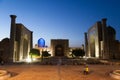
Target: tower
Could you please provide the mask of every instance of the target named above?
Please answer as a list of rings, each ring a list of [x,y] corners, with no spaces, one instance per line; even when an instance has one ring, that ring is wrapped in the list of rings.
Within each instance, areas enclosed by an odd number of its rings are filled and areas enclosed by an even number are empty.
[[[106,23],[107,19],[103,18],[105,19],[102,19],[102,33],[103,45],[103,51],[102,55],[103,53],[103,58],[105,59],[109,57],[108,52],[108,45],[107,36],[107,32]]]
[[[87,56],[89,56],[88,53],[88,41],[87,36],[87,32],[84,33],[85,41],[85,56],[89,57]]]
[[[11,19],[11,24],[10,37],[10,61],[12,61],[13,63],[14,59],[13,59],[15,52],[15,48],[13,47],[15,47],[16,33],[16,17],[18,16],[14,15],[10,15]]]

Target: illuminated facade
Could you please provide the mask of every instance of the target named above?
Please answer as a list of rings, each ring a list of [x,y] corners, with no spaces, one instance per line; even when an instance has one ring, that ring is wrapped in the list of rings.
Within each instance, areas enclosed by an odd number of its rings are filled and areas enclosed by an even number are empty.
[[[14,15],[10,15],[11,19],[11,25],[10,40],[10,58],[9,58],[11,62],[14,62],[21,61],[25,59],[26,59],[29,54],[29,52],[32,47],[32,34],[33,32],[29,30],[22,24],[18,24],[18,22],[16,25],[16,20],[15,22],[16,16]]]
[[[94,57],[104,59],[119,59],[120,57],[120,51],[119,46],[120,42],[117,40],[116,39],[116,32],[114,28],[110,26],[107,26],[106,23],[106,19],[102,19],[102,21],[96,22],[96,24],[91,27],[88,31],[89,32],[85,33],[85,48],[86,56],[89,57]]]

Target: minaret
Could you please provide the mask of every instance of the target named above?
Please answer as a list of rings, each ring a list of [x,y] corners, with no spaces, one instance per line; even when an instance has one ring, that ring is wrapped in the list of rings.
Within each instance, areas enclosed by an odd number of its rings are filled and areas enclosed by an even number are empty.
[[[31,40],[30,45],[31,43],[30,49],[34,48],[33,47],[33,32],[31,30]]]
[[[106,59],[108,58],[108,53],[107,55],[108,50],[107,41],[107,30],[106,23],[107,19],[105,18],[103,19],[102,20],[102,30],[103,42],[103,58]]]
[[[14,47],[15,47],[16,33],[16,22],[15,18],[16,20],[16,15],[10,15],[11,19],[11,25],[10,38],[10,61],[14,62],[14,57],[15,59],[14,54],[15,56],[15,51]]]
[[[85,56],[88,57],[88,41],[87,36],[87,32],[84,33],[85,41]]]

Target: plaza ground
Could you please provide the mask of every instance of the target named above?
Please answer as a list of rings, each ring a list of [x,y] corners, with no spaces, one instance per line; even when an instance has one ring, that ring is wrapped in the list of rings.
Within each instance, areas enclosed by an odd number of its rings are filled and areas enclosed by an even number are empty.
[[[31,64],[14,64],[10,65],[4,64],[6,65],[0,66],[0,69],[3,69],[9,71],[11,73],[11,77],[7,80],[115,80],[114,78],[110,78],[112,77],[108,74],[112,71],[118,69],[120,69],[120,65],[105,65],[97,64],[93,65],[92,63],[92,65],[88,65],[89,67],[90,73],[88,75],[84,75],[83,73],[84,65],[59,65],[61,66],[57,65],[47,65]]]

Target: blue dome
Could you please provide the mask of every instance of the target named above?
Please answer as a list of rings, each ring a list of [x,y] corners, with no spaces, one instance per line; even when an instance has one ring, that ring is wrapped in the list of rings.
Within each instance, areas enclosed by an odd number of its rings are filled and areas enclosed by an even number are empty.
[[[41,37],[38,41],[38,47],[45,47],[45,40],[42,38]]]

